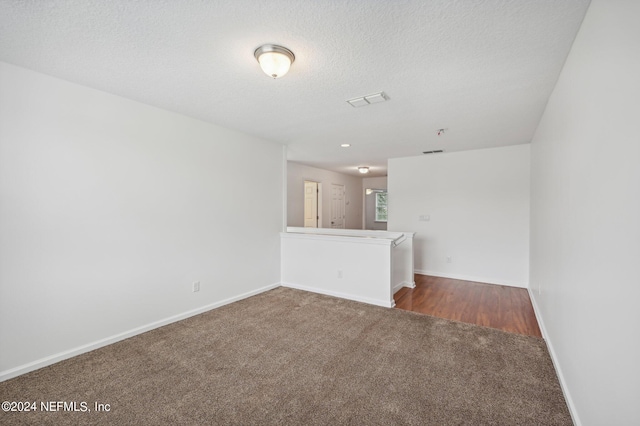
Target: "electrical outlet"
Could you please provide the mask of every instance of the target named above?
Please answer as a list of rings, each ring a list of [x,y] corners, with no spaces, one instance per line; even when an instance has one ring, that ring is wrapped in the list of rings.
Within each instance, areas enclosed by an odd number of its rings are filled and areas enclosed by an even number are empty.
[[[195,281],[197,282],[193,282],[192,287],[192,291],[195,292],[199,292],[200,290],[200,281]]]
[[[337,278],[343,278],[343,273],[342,269],[339,269],[337,272]]]
[[[447,256],[446,259],[446,263],[452,263],[452,258],[451,256]]]

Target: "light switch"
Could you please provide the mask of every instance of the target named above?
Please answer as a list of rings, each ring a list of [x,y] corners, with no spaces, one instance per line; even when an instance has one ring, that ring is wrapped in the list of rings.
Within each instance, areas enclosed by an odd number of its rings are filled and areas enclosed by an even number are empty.
[[[430,215],[420,215],[419,217],[419,221],[430,221]]]

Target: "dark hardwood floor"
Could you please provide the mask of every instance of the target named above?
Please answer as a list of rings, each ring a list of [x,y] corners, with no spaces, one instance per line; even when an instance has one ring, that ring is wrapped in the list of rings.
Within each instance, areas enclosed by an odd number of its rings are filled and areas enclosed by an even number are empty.
[[[527,289],[422,275],[415,274],[416,285],[414,289],[402,288],[394,296],[397,308],[426,314],[434,316],[498,329],[510,332],[539,337],[542,337],[529,296]]]

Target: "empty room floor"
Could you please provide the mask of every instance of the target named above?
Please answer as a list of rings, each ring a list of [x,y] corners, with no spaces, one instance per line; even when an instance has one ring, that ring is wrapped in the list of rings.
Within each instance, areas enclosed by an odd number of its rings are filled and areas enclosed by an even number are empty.
[[[426,314],[437,317],[499,329],[504,331],[538,337],[542,337],[527,289],[415,274],[416,287],[412,289],[408,288],[401,288],[394,296],[396,308]]]

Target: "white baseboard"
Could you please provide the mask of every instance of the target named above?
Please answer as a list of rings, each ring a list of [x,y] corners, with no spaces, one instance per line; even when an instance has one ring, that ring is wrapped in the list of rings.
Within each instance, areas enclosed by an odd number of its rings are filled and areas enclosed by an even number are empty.
[[[384,307],[391,308],[395,306],[395,301],[392,299],[389,301],[375,299],[349,294],[311,287],[290,283],[286,283],[284,282],[280,284],[284,287],[292,288],[331,296],[365,303]]]
[[[528,291],[529,295],[534,311],[535,316],[546,344],[555,370],[558,377],[563,394],[571,415],[573,422],[575,426],[581,426],[582,424],[580,420],[563,375],[551,341],[549,338],[545,325],[535,298],[533,290],[529,288]]]
[[[276,283],[214,303],[179,314],[139,327],[84,345],[43,358],[11,369],[0,372],[0,382],[13,378],[18,376],[56,363],[61,361],[117,342],[128,338],[199,314],[264,292],[279,287],[281,283]]]
[[[410,282],[404,281],[406,282],[402,282],[395,285],[392,290],[392,294],[394,294],[402,288],[405,287],[411,288],[415,288],[416,287],[415,282]]]
[[[404,282],[403,285],[405,287],[411,288],[415,288],[416,286],[415,281],[411,281],[413,282]]]
[[[439,277],[456,279],[460,280],[469,281],[492,284],[514,287],[523,288],[528,288],[528,283],[508,280],[503,280],[486,277],[471,276],[459,274],[455,274],[445,273],[427,270],[422,270],[416,269],[413,271],[417,274],[434,276]]]

